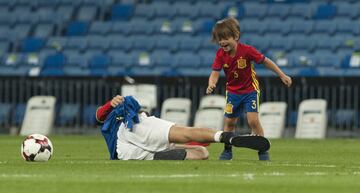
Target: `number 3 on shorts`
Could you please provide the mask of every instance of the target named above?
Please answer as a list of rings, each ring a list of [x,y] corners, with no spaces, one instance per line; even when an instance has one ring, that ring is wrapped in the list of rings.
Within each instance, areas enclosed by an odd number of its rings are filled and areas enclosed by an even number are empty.
[[[251,107],[252,109],[256,109],[256,100],[252,100],[252,104]]]

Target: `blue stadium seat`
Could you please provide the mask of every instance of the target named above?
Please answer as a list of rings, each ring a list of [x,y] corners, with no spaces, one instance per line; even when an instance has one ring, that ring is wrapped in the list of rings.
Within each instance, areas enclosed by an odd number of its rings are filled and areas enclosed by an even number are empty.
[[[98,107],[97,105],[85,105],[82,110],[82,120],[84,125],[87,126],[95,126],[96,124],[97,123],[95,114]]]
[[[267,5],[265,5],[257,3],[246,3],[244,4],[245,10],[245,17],[248,18],[252,18],[263,19],[267,14]]]
[[[20,103],[15,106],[15,110],[13,112],[13,116],[11,117],[15,118],[11,121],[15,124],[14,125],[18,126],[22,124],[24,117],[26,109],[26,104],[24,103]]]
[[[62,53],[56,53],[49,55],[45,58],[43,66],[43,68],[62,68],[66,63],[66,58],[64,54]]]
[[[179,43],[178,50],[183,51],[188,51],[197,52],[199,49],[203,40],[202,37],[200,37],[194,36],[196,37],[188,36],[183,37],[185,38],[180,39]]]
[[[201,60],[200,66],[205,67],[211,68],[212,65],[214,61],[215,56],[215,52],[205,50],[203,51],[199,51],[199,55]]]
[[[293,42],[288,38],[283,36],[273,35],[274,36],[270,36],[270,49],[272,49],[281,50],[286,52],[291,50],[293,45],[292,44]]]
[[[5,25],[9,25],[9,26],[14,24],[16,21],[16,17],[15,17],[8,12],[0,12],[0,24]]]
[[[89,27],[89,23],[84,21],[74,21],[70,22],[67,28],[66,35],[69,36],[82,36],[86,35]]]
[[[54,28],[55,27],[51,24],[38,24],[36,27],[36,28],[33,34],[34,37],[46,38],[51,36],[53,32]]]
[[[290,127],[295,128],[297,123],[297,119],[298,113],[297,111],[290,111],[288,114],[287,122],[287,126]]]
[[[133,50],[138,51],[152,51],[155,46],[156,41],[158,41],[156,37],[149,36],[143,35],[139,35],[137,36],[133,36]]]
[[[53,76],[51,77],[58,76],[64,76],[65,74],[63,70],[63,66],[65,65],[66,61],[64,54],[60,53],[55,53],[57,54],[52,54],[46,57],[40,74],[42,76]]]
[[[84,37],[71,37],[67,38],[67,41],[65,49],[68,50],[74,50],[79,51],[77,52],[84,51],[87,47],[87,39]]]
[[[326,20],[322,21],[323,20],[315,22],[314,29],[313,28],[313,33],[317,33],[324,34],[333,35],[335,33],[336,29],[336,23],[335,23],[332,21]]]
[[[135,65],[135,62],[133,56],[130,56],[132,55],[126,53],[121,50],[117,50],[115,51],[111,51],[107,54],[112,58],[112,66],[117,66],[125,68]]]
[[[78,21],[90,21],[94,20],[97,16],[98,12],[98,10],[97,6],[93,5],[84,5],[86,6],[81,6],[78,11],[77,16],[78,17],[76,17]]]
[[[80,104],[72,103],[62,103],[61,106],[60,111],[56,120],[58,125],[63,126],[75,126],[75,124],[80,114]]]
[[[29,37],[22,41],[21,50],[23,52],[38,52],[45,44],[45,40],[43,38]]]
[[[291,27],[291,31],[290,29],[291,34],[310,34],[313,30],[314,26],[314,22],[312,21],[308,21],[296,20],[298,21],[293,21]]]
[[[313,16],[314,19],[331,19],[335,17],[337,8],[334,5],[330,4],[322,4],[318,6]]]
[[[291,4],[272,4],[268,6],[268,11],[266,17],[267,18],[277,18],[284,19],[288,16],[290,12]]]
[[[292,22],[287,22],[287,20],[282,21],[278,20],[270,19],[272,20],[266,20],[267,25],[266,23],[267,28],[265,30],[266,34],[272,34],[277,35],[279,34],[284,35],[288,35],[290,33],[291,27]]]
[[[335,118],[334,116],[336,126],[345,126],[350,125],[348,126],[353,126],[355,118],[355,110],[351,109],[338,109],[335,114]]]
[[[295,36],[291,36],[291,37],[293,44],[292,48],[295,50],[310,51],[310,52],[314,50],[316,47],[316,42],[312,41],[308,36],[304,35],[293,35]]]
[[[107,76],[108,74],[108,73],[107,69],[111,62],[111,58],[107,55],[101,54],[96,54],[98,55],[94,55],[90,58],[89,63],[90,71],[91,75],[96,76]]]
[[[19,24],[33,24],[37,22],[38,20],[38,16],[32,13],[29,7],[20,7],[16,6],[16,8],[12,13],[13,17],[16,17],[16,23]]]
[[[107,37],[111,40],[110,45],[110,50],[117,50],[128,51],[132,49],[133,47],[133,39],[134,38],[121,35],[112,35]]]
[[[335,52],[340,45],[340,41],[337,40],[339,39],[330,36],[324,35],[314,35],[308,38],[312,39],[315,43],[316,41],[316,49],[319,50],[329,50],[333,52]]]
[[[153,4],[138,3],[140,4],[137,4],[135,9],[134,16],[134,17],[138,17],[143,18],[148,20],[153,19],[155,15],[155,11],[154,6],[151,5]]]
[[[62,18],[62,16],[58,15],[58,13],[54,11],[55,10],[51,7],[47,7],[45,8],[38,8],[36,14],[38,17],[38,23],[41,24],[56,24],[60,22]]]
[[[9,42],[5,41],[1,41],[0,44],[0,53],[7,53],[9,50],[9,46],[10,46]]]
[[[7,103],[0,103],[0,126],[9,125],[10,121],[10,117],[12,108],[12,105]]]
[[[268,23],[266,22],[262,22],[257,19],[246,19],[248,20],[244,20],[241,24],[241,29],[244,33],[248,33],[254,35],[262,35],[267,30],[268,26],[267,27]]]
[[[341,63],[341,62],[340,58],[336,55],[329,53],[328,54],[324,53],[319,53],[319,50],[317,53],[316,51],[314,55],[317,59],[317,64],[320,66],[338,67],[340,67]]]
[[[108,34],[111,31],[112,27],[112,23],[108,22],[97,21],[93,21],[89,29],[89,34],[96,35],[103,35],[103,36]]]
[[[130,4],[115,4],[112,6],[111,15],[111,20],[116,21],[123,21],[128,20],[132,17],[134,10],[134,5]]]
[[[166,35],[158,35],[157,38],[157,42],[155,42],[155,49],[165,50],[174,51],[176,50],[178,45],[174,43],[168,43],[171,42],[177,41],[175,39],[175,37],[173,37]]]
[[[351,34],[355,35],[359,33],[358,30],[359,29],[355,26],[354,22],[348,19],[335,19],[334,21],[336,25],[336,35]]]
[[[141,18],[137,19],[130,20],[132,21],[130,23],[131,27],[131,34],[135,34],[148,35],[152,34],[154,31],[154,25],[152,23],[145,20]]]
[[[70,53],[65,54],[67,59],[67,63],[66,64],[63,68],[64,74],[67,76],[88,76],[90,75],[90,71],[87,67],[87,60],[84,56],[77,53],[72,52],[68,52]]]
[[[337,5],[337,13],[336,18],[353,19],[357,18],[359,15],[360,14],[358,10],[359,6],[352,4],[350,4],[345,2],[339,1],[341,2],[334,2],[335,5]]]
[[[252,37],[250,41],[250,45],[254,47],[260,51],[264,53],[269,49],[270,45],[270,41],[272,38],[272,36],[261,36],[253,35],[255,36],[250,36]]]
[[[214,43],[212,42],[210,37],[204,37],[201,44],[201,48],[199,49],[204,50],[210,51],[215,53],[219,48],[218,44],[216,43]]]
[[[310,6],[309,6],[305,3],[294,3],[293,5],[292,3],[290,10],[289,17],[294,18],[299,18],[306,19],[310,18],[311,14],[311,11]]]
[[[199,7],[194,5],[189,2],[183,1],[176,1],[178,2],[174,2],[173,6],[177,8],[176,16],[179,17],[185,17],[193,19],[201,17],[200,16]]]
[[[215,23],[214,19],[201,19],[197,20],[194,24],[195,24],[195,31],[196,31],[201,34],[207,34],[207,35],[211,34],[213,27],[215,24]]]
[[[72,16],[75,11],[75,7],[71,5],[59,5],[57,8],[56,12],[60,17],[61,21],[66,22],[71,20],[72,18]],[[62,1],[64,0],[60,1],[60,2],[64,2]]]
[[[208,1],[203,2],[199,1],[197,3],[196,1],[195,7],[198,7],[199,12],[197,16],[196,17],[208,18],[212,18],[217,20],[222,18],[224,7],[221,3],[215,3]],[[194,10],[194,8],[190,9],[193,10]],[[197,13],[193,13],[194,15]]]
[[[165,18],[170,19],[174,18],[177,14],[177,7],[173,5],[170,5],[169,2],[155,2],[157,1],[153,2],[151,6],[153,6],[153,7],[155,11],[155,17],[158,18]]]
[[[30,33],[31,29],[31,25],[29,24],[16,24],[13,28],[11,37],[12,36],[16,36],[12,38],[16,38],[15,37],[18,39],[23,39],[27,37]]]
[[[188,51],[184,52],[177,52],[179,53],[175,54],[174,59],[175,60],[174,65],[178,68],[187,67],[191,67],[195,69],[198,65],[199,67],[201,63],[200,57],[192,52]]]
[[[111,33],[112,34],[113,34],[120,35],[118,34],[126,35],[130,35],[131,33],[131,23],[129,22],[115,22],[112,24]]]
[[[174,55],[169,52],[171,51],[165,50],[155,50],[151,55],[152,61],[153,61],[155,66],[165,66],[172,67],[174,63]]]
[[[110,46],[110,43],[111,39],[107,38],[107,37],[95,35],[96,36],[88,36],[86,37],[87,41],[87,50],[92,50],[103,51],[103,52],[107,51]]]

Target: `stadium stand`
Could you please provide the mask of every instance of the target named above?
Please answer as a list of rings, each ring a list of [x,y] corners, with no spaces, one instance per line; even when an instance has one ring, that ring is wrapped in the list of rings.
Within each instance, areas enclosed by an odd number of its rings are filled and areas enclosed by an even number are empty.
[[[5,77],[27,77],[31,76],[50,77],[106,77],[145,76],[154,77],[165,76],[208,77],[218,45],[211,43],[211,30],[217,20],[229,16],[236,17],[240,22],[242,34],[241,41],[251,44],[283,67],[286,72],[295,77],[355,77],[360,75],[360,42],[358,37],[360,33],[360,2],[353,0],[326,0],[322,1],[294,0],[273,1],[269,0],[243,1],[197,0],[83,0],[79,1],[69,0],[34,0],[30,1],[16,0],[0,0],[0,76]],[[339,110],[346,110],[346,113],[338,113],[336,109],[331,110],[338,121],[338,125],[355,125],[358,109],[347,107]],[[18,125],[21,123],[25,106],[12,103],[10,112],[17,115],[10,119]],[[270,77],[274,75],[260,65],[255,65],[259,77]],[[291,109],[287,124],[294,127],[296,122],[297,112]],[[82,122],[93,126],[91,115],[84,116]],[[81,104],[79,112],[83,112],[84,108]]]

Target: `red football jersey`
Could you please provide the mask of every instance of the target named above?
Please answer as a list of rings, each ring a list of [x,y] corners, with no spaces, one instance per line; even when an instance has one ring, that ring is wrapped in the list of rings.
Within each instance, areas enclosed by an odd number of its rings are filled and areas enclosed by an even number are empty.
[[[223,68],[226,78],[226,88],[228,92],[235,94],[244,94],[249,93],[255,90],[259,92],[260,91],[259,84],[257,79],[255,70],[252,62],[258,63],[262,63],[265,58],[265,56],[258,51],[253,47],[242,43],[238,43],[237,47],[237,51],[234,57],[231,57],[229,53],[225,52],[221,47],[217,52],[212,66],[212,70],[219,71]]]

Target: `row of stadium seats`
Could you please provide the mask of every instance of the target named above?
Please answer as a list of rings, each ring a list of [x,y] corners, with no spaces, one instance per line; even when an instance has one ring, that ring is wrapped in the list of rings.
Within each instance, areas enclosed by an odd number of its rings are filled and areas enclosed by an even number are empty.
[[[4,56],[0,64],[1,71],[0,74],[5,75],[12,75],[25,76],[29,74],[33,68],[38,69],[38,72],[32,75],[50,76],[75,75],[86,76],[84,75],[105,76],[130,75],[157,75],[184,75],[192,71],[194,75],[209,76],[214,57],[214,52],[205,50],[201,51],[197,54],[193,52],[189,51],[178,52],[174,54],[166,50],[156,50],[152,52],[132,52],[126,53],[122,51],[111,51],[106,54],[99,52],[93,52],[89,51],[83,54],[72,52],[58,52],[48,53],[44,52],[37,55],[32,53],[21,55],[10,54]],[[295,73],[303,70],[308,71],[308,76],[313,76],[318,74],[320,69],[336,70],[340,73],[341,68],[353,73],[355,66],[350,66],[350,56],[341,57],[327,50],[318,50],[314,53],[304,52],[290,52],[285,55],[281,52],[275,52],[270,55],[273,60],[285,70],[292,69],[288,73],[292,75],[298,75]],[[264,71],[269,71],[266,69],[262,69],[264,65],[255,65],[261,76]]]
[[[44,38],[59,35],[64,31],[64,35],[69,36],[73,36],[100,35],[104,36],[113,34],[126,36],[131,35],[158,35],[163,34],[176,35],[180,34],[189,35],[209,35],[215,22],[211,19],[200,19],[192,21],[188,18],[178,18],[172,21],[171,20],[157,19],[151,22],[143,20],[135,19],[128,22],[107,22],[101,21],[91,22],[74,21],[69,23],[63,30],[61,26],[53,24],[40,24],[35,25],[25,24],[18,24],[13,27],[6,25],[0,25],[0,40],[9,40],[14,42],[30,36]],[[346,35],[351,36],[355,36],[360,34],[360,25],[358,22],[350,21],[347,19],[338,19],[322,21],[307,21],[296,19],[282,21],[269,19],[262,21],[248,19],[241,22],[242,33],[250,35],[280,35],[285,36],[297,34],[308,35],[319,35],[342,36]]]
[[[99,36],[95,35],[93,36],[71,37],[70,38],[60,37],[53,37],[46,39],[33,37],[25,38],[18,46],[5,41],[0,41],[0,48],[3,53],[9,52],[13,48],[15,53],[18,49],[20,53],[36,53],[47,50],[58,50],[78,52],[92,51],[107,52],[120,50],[124,52],[135,51],[143,51],[166,50],[172,52],[187,51],[191,51],[195,53],[202,50],[207,50],[215,52],[218,48],[217,44],[211,42],[209,36],[196,36],[178,35],[174,36],[164,35],[156,35],[152,36],[142,35],[137,35],[127,36],[119,35]],[[270,35],[264,36],[246,35],[240,40],[255,47],[262,52],[266,53],[268,51],[281,50],[285,52],[294,51],[299,51],[297,50],[312,52],[316,50],[327,50],[335,53],[340,50],[342,51],[347,50],[349,55],[352,50],[360,50],[360,40],[346,35],[333,37],[325,35],[309,35],[296,34],[286,37],[278,35]]]
[[[335,17],[343,17],[355,19],[359,17],[360,13],[358,12],[359,4],[355,3],[349,3],[340,1],[329,4],[322,2],[316,2],[293,4],[268,4],[254,1],[243,3],[235,3],[223,1],[214,2],[208,1],[196,1],[195,3],[180,1],[175,1],[173,4],[166,1],[158,1],[134,4],[115,3],[111,0],[85,2],[77,1],[73,4],[62,1],[31,6],[31,2],[28,4],[3,4],[0,9],[2,18],[5,18],[9,20],[2,19],[2,22],[12,23],[17,22],[23,22],[27,23],[38,22],[44,22],[53,23],[73,19],[85,21],[89,21],[106,18],[108,14],[110,20],[127,20],[133,17],[138,18],[144,18],[148,20],[155,18],[165,18],[169,19],[177,17],[204,18],[210,18],[219,19],[230,14],[238,18],[255,18],[259,19],[268,18],[277,18],[282,19],[293,18],[316,19],[331,19]],[[54,18],[46,18],[50,16]]]
[[[96,123],[94,116],[95,112],[97,108],[97,105],[89,105],[81,106],[80,104],[72,103],[65,103],[57,106],[56,120],[55,124],[58,126],[94,126]],[[0,125],[2,126],[12,124],[18,126],[22,123],[24,116],[26,108],[26,104],[22,104],[14,105],[6,103],[0,103]],[[360,121],[357,122],[358,126],[356,126],[356,119],[360,120],[360,113],[353,109],[339,109],[335,111],[328,111],[328,121],[330,125],[340,126],[350,125],[354,127],[360,127]],[[287,127],[295,127],[297,119],[297,111],[288,112],[286,123]],[[243,122],[246,117],[241,117]],[[164,114],[163,112],[160,114]]]

